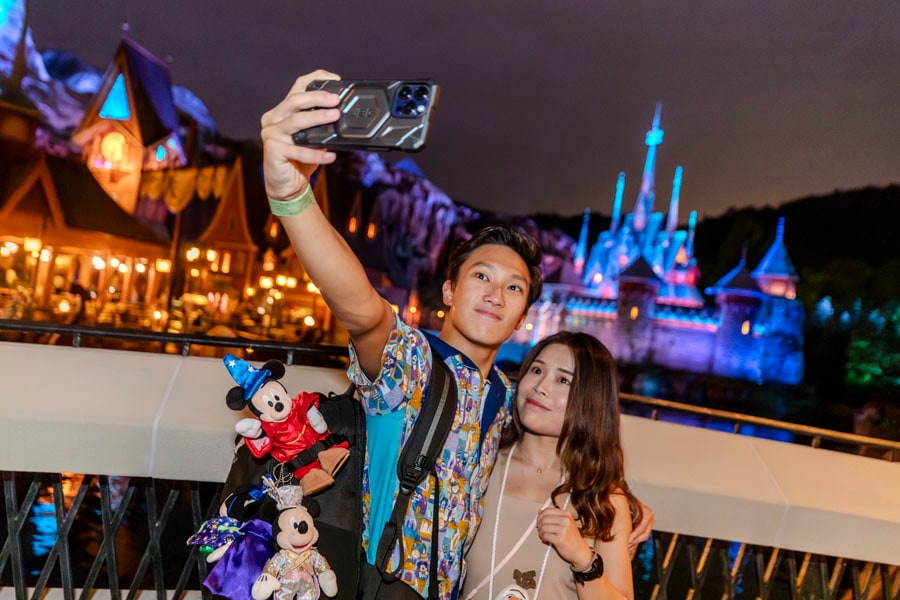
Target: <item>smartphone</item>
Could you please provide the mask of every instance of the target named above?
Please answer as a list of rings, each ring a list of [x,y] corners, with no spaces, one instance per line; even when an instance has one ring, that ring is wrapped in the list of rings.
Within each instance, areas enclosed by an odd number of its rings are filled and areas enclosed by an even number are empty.
[[[337,122],[300,131],[292,135],[294,144],[336,150],[362,150],[416,152],[424,148],[430,128],[430,124],[438,102],[439,86],[429,79],[411,79],[407,80],[320,80],[311,82],[307,87],[308,91],[322,90],[338,94],[341,98],[340,106],[341,116]]]

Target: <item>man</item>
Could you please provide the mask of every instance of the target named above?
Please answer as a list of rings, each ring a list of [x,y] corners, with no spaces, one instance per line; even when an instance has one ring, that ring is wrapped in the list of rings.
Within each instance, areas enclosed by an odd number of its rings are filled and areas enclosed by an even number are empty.
[[[511,395],[509,380],[492,364],[501,344],[523,323],[527,310],[541,291],[540,248],[535,240],[510,227],[487,228],[460,246],[451,256],[448,280],[442,285],[443,301],[449,307],[439,338],[428,338],[423,332],[405,325],[370,284],[359,260],[317,207],[308,179],[318,166],[335,161],[334,152],[294,145],[290,136],[297,131],[337,121],[339,96],[323,91],[306,92],[309,81],[340,78],[323,70],[298,77],[287,96],[261,118],[266,191],[274,214],[278,216],[303,265],[333,313],[350,333],[351,379],[358,384],[367,418],[368,458],[364,476],[364,522],[363,543],[370,564],[374,564],[378,540],[392,508],[398,487],[396,472],[399,453],[417,417],[430,375],[432,344],[455,376],[459,395],[457,415],[437,466],[441,482],[439,498],[433,498],[434,478],[427,478],[414,493],[404,525],[402,544],[391,566],[399,569],[399,578],[425,598],[429,588],[430,547],[434,538],[439,545],[439,597],[455,599],[463,573],[463,554],[473,538],[483,511],[482,497],[496,456],[500,431],[507,421]],[[432,526],[432,502],[439,502],[439,527]],[[646,538],[649,533],[649,527],[636,535]]]

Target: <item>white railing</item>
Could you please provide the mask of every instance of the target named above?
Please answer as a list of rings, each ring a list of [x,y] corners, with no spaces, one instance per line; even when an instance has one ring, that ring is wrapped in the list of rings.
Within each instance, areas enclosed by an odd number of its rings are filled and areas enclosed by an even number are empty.
[[[738,544],[744,561],[751,545],[772,549],[756,556],[761,591],[764,587],[763,572],[777,567],[778,556],[786,551],[801,553],[792,578],[809,570],[809,556],[842,557],[840,563],[828,558],[827,577],[835,578],[856,561],[881,565],[900,565],[900,464],[831,450],[749,437],[624,415],[623,430],[628,478],[635,493],[655,510],[658,531],[679,533],[668,536],[669,551],[660,545],[657,552],[657,576],[661,582],[671,555],[689,535],[701,538],[688,552],[695,573],[702,573],[711,545],[703,553],[703,539],[727,540]],[[224,397],[234,383],[219,359],[188,356],[0,342],[0,366],[4,383],[0,399],[0,471],[24,473],[95,473],[161,480],[222,482],[227,474],[234,440],[233,424],[241,415],[226,408]],[[340,369],[291,366],[285,378],[287,390],[344,391],[348,382]],[[883,596],[866,596],[864,586],[854,597],[897,598],[898,570],[879,567],[873,573],[883,572]],[[658,584],[654,597],[665,598],[665,587]],[[739,564],[736,556],[725,571]]]

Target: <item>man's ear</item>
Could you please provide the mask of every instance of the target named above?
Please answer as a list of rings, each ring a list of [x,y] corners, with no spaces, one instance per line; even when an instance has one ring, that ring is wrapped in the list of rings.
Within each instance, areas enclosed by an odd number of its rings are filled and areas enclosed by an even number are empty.
[[[442,299],[445,306],[452,306],[453,302],[453,286],[451,280],[445,280],[442,286]]]

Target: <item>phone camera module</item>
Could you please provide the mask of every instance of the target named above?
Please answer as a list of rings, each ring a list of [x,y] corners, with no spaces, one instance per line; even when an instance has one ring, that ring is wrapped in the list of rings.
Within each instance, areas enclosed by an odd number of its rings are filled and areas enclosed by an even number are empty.
[[[409,98],[412,94],[412,90],[409,86],[404,86],[399,90],[398,96],[401,100],[405,100]]]
[[[425,86],[418,86],[415,91],[415,100],[427,100],[429,93],[429,89]]]
[[[406,115],[411,115],[417,112],[417,107],[414,101],[409,101],[404,103],[401,107],[401,112]]]

